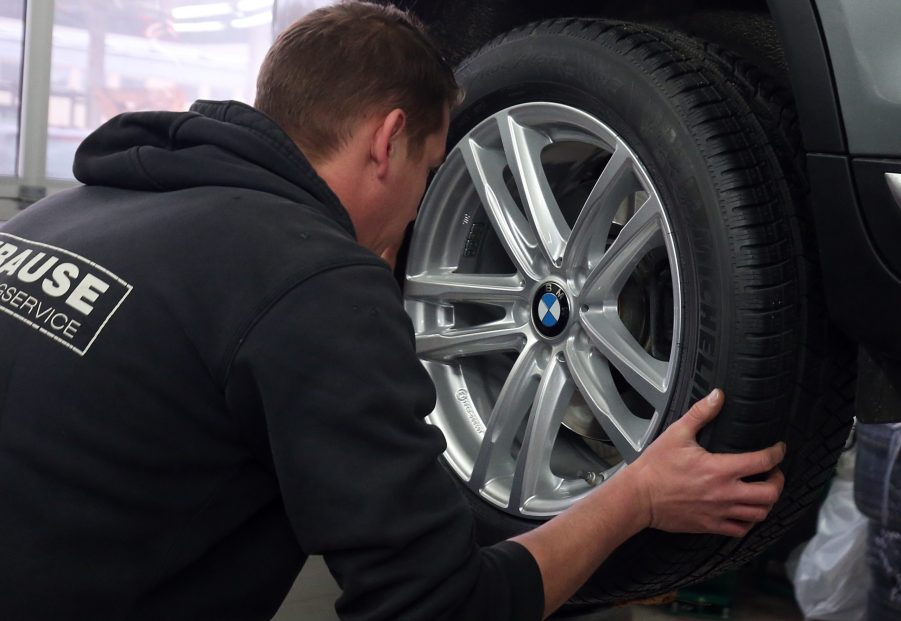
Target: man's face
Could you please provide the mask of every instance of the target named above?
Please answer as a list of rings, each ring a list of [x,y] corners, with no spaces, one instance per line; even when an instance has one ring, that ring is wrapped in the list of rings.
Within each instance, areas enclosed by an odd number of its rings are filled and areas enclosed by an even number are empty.
[[[382,239],[396,252],[402,242],[407,225],[416,217],[417,209],[422,199],[430,173],[444,161],[448,129],[449,112],[445,110],[444,119],[440,130],[428,136],[418,157],[411,157],[407,147],[406,138],[402,137],[398,140],[397,152],[392,156],[397,159],[386,185],[388,191],[385,196],[384,219],[382,226]],[[383,254],[389,262],[393,261]]]

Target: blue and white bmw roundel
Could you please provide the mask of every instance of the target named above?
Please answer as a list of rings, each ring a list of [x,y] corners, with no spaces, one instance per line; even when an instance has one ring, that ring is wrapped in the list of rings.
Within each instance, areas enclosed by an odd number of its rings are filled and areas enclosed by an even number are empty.
[[[561,313],[561,304],[557,297],[551,293],[546,293],[541,296],[538,307],[538,316],[541,323],[545,326],[552,327],[558,323]]]
[[[550,338],[558,336],[565,330],[569,315],[569,305],[566,293],[562,285],[553,281],[548,281],[540,285],[534,294],[532,306],[532,317],[534,326],[542,336]]]

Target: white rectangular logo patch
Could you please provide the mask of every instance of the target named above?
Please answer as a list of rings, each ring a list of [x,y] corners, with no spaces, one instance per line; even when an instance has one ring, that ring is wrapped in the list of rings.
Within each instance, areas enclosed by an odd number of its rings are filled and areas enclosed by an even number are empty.
[[[102,330],[134,287],[98,264],[67,250],[0,232],[0,311],[17,319],[82,356],[88,351]]]

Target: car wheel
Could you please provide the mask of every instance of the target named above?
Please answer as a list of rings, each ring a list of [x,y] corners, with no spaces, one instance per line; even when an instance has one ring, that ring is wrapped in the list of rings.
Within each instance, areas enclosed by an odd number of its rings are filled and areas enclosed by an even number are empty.
[[[760,74],[727,52],[675,34],[634,25],[575,19],[534,24],[499,37],[462,63],[457,74],[467,96],[452,118],[448,157],[431,182],[410,241],[403,292],[415,328],[418,353],[436,385],[438,400],[430,419],[447,436],[446,464],[472,504],[481,543],[490,543],[520,533],[565,510],[631,462],[694,402],[718,385],[727,392],[726,408],[702,434],[701,443],[712,451],[747,451],[788,439],[787,490],[770,519],[743,540],[646,531],[626,543],[603,565],[574,602],[601,603],[650,597],[731,567],[759,553],[819,496],[842,447],[851,419],[853,374],[848,371],[849,349],[831,333],[822,308],[812,234],[804,225],[804,183],[791,108]]]

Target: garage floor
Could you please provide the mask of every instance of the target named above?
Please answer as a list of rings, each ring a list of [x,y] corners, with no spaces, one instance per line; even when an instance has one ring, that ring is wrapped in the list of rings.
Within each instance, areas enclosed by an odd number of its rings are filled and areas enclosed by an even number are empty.
[[[311,557],[273,621],[339,621],[334,609],[334,602],[340,592],[320,557]],[[802,621],[803,617],[792,600],[760,592],[751,588],[740,589],[736,597],[735,605],[729,618],[735,621]],[[660,607],[631,606],[576,619],[570,617],[567,621],[663,621],[690,620],[698,617],[672,615]]]

